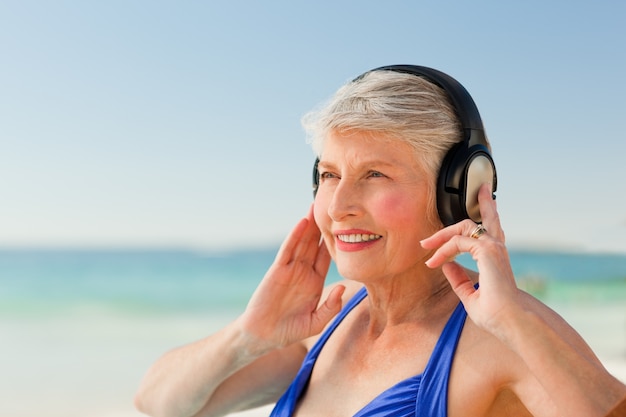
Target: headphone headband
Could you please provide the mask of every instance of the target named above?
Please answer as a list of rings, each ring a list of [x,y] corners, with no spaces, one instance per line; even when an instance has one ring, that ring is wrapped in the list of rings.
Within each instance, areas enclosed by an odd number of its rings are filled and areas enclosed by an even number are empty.
[[[377,71],[391,71],[425,77],[430,82],[442,88],[447,94],[455,110],[464,133],[463,139],[467,141],[469,145],[480,144],[487,144],[485,136],[483,124],[477,107],[473,99],[467,90],[456,80],[447,74],[435,69],[427,67],[414,65],[390,65],[376,68],[365,73],[355,79],[356,80],[361,79],[366,73]]]

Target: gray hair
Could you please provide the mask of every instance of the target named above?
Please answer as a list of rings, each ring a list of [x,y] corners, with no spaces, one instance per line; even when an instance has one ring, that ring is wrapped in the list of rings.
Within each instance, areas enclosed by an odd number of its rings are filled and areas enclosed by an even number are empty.
[[[301,121],[316,155],[321,157],[326,139],[331,132],[347,135],[358,132],[378,135],[407,142],[414,148],[417,157],[433,180],[433,185],[445,154],[454,144],[462,141],[462,133],[459,120],[452,105],[443,89],[421,77],[393,71],[372,71],[340,88],[330,100],[323,106],[306,114]]]

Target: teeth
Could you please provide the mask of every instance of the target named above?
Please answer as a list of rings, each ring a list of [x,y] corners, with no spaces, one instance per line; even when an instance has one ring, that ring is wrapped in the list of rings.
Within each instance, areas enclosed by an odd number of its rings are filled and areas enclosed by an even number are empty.
[[[350,243],[354,243],[365,242],[378,239],[381,238],[381,235],[371,234],[352,234],[348,235],[338,235],[338,239],[342,241],[343,242]]]

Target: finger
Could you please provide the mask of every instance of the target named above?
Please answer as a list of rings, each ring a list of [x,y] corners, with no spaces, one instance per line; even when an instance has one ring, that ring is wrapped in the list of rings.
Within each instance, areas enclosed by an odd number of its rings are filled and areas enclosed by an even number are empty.
[[[313,217],[313,206],[311,205],[307,214],[306,218],[308,222],[300,241],[298,245],[296,245],[293,257],[294,261],[297,259],[309,263],[313,265],[318,257],[319,245],[321,237],[321,233]]]
[[[492,189],[492,185],[488,183],[481,185],[478,196],[479,202],[479,207],[483,224],[489,235],[499,240],[504,241],[504,235],[499,218],[499,215],[497,211],[497,203],[493,198]]]
[[[293,259],[293,255],[305,231],[308,226],[308,219],[304,218],[297,223],[282,243],[275,258],[275,262],[282,264],[287,264]]]
[[[453,259],[462,252],[459,241],[463,238],[458,235],[453,235],[451,238],[443,242],[426,262],[425,262],[427,266],[431,268],[435,268],[439,267]]]
[[[450,262],[443,265],[442,270],[449,282],[452,288],[462,302],[466,304],[476,291],[473,283],[462,266],[455,262]]]
[[[276,257],[276,262],[283,264],[288,264],[296,259],[313,264],[317,256],[319,242],[321,237],[321,234],[312,217],[312,207],[306,217],[300,220],[283,242]]]
[[[423,241],[423,247],[430,249],[436,249],[429,259],[425,262],[428,267],[435,268],[443,265],[453,259],[459,254],[469,252],[475,258],[476,252],[484,242],[479,242],[484,239],[471,238],[472,231],[476,229],[476,224],[470,220],[465,220],[457,225],[454,229],[459,234],[454,234],[449,231],[444,229],[436,234],[428,241]]]
[[[319,246],[317,255],[314,267],[315,271],[324,276],[325,277],[328,271],[330,264],[331,260],[331,256],[326,245],[324,240],[320,240]]]
[[[345,286],[341,285],[338,285],[332,289],[326,299],[314,313],[311,325],[311,330],[312,334],[316,334],[320,333],[331,319],[341,310],[342,304],[342,296],[345,290]]]
[[[431,236],[421,241],[422,246],[426,249],[435,249],[456,236],[470,236],[476,225],[473,221],[467,219],[442,229],[438,231]]]

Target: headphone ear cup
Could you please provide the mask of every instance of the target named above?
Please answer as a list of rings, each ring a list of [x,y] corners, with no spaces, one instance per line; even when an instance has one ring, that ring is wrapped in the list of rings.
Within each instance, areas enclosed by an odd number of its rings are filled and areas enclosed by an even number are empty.
[[[319,159],[317,157],[314,163],[312,175],[312,182],[313,196],[315,199],[318,190],[319,184],[319,173],[318,169]]]
[[[487,148],[482,145],[475,145],[468,149],[465,142],[460,142],[452,147],[442,162],[437,183],[437,207],[440,218],[445,227],[469,218],[478,223],[482,220],[480,214],[478,202],[478,191],[483,183],[492,183],[492,192],[496,190],[496,178],[495,165]]]
[[[459,153],[459,149],[464,143],[456,143],[448,152],[444,158],[440,168],[437,183],[437,207],[439,216],[444,226],[448,226],[452,224],[456,223],[456,219],[462,217],[461,207],[458,201],[458,196],[456,191],[459,186],[455,187],[451,177],[460,177],[459,168],[454,169],[454,161],[458,160],[457,154]],[[456,175],[451,171],[458,171]],[[461,181],[459,179],[457,184]]]
[[[492,197],[496,189],[496,179],[495,166],[489,153],[481,151],[473,152],[467,167],[464,185],[461,187],[462,193],[461,199],[468,217],[477,223],[481,223],[482,220],[479,208],[478,193],[481,186],[486,183],[492,183]]]

